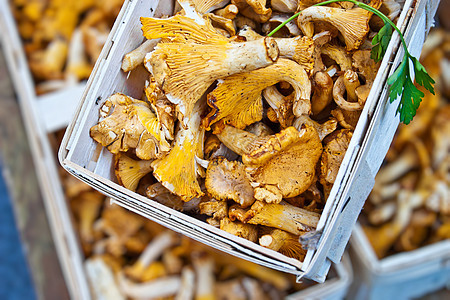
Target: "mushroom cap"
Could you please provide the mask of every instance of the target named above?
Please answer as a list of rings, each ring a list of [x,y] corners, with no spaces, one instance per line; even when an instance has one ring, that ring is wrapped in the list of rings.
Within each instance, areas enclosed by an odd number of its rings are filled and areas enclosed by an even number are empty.
[[[116,177],[119,183],[129,190],[136,191],[139,183],[140,179],[152,171],[151,165],[152,161],[146,160],[135,160],[122,153],[118,153],[115,157],[114,169]]]
[[[289,83],[294,87],[295,92],[294,107],[297,103],[299,113],[309,113],[310,109],[310,104],[311,84],[307,74],[303,67],[291,60],[279,58],[277,62],[269,66],[252,71],[233,75],[220,80],[216,88],[212,92],[208,94],[208,104],[212,109],[202,122],[204,127],[209,129],[211,125],[219,121],[223,124],[229,124],[237,128],[242,129],[249,125],[262,119],[263,109],[261,94],[264,89],[281,81],[285,81]]]
[[[293,142],[284,150],[279,152],[259,168],[253,176],[253,181],[258,184],[257,191],[255,188],[255,197],[259,200],[265,199],[269,195],[273,194],[278,199],[277,202],[281,201],[281,198],[289,198],[294,197],[306,191],[313,181],[315,173],[315,167],[322,153],[322,145],[316,130],[311,127],[307,127],[299,132],[294,127],[288,127],[297,133],[298,138]]]
[[[106,117],[96,125],[90,129],[90,134],[93,139],[108,149],[111,153],[116,154],[121,151],[125,152],[136,147],[136,155],[141,159],[149,160],[161,156],[164,150],[167,151],[169,146],[166,140],[161,138],[162,134],[158,126],[154,126],[156,122],[156,117],[151,111],[147,103],[143,101],[137,100],[119,93],[117,93],[108,98],[100,110]]]
[[[200,101],[195,105],[193,113],[189,121],[187,129],[185,129],[180,125],[177,133],[175,137],[174,145],[172,149],[167,155],[160,159],[153,161],[152,166],[154,170],[153,174],[157,180],[173,193],[181,197],[182,200],[186,202],[194,198],[202,196],[204,194],[201,190],[197,177],[200,170],[195,157],[203,158],[204,131],[200,126],[200,115],[202,114],[204,106]]]
[[[319,179],[321,184],[325,187],[326,197],[328,197],[327,191],[328,193],[331,188],[336,178],[341,164],[344,157],[352,136],[352,131],[345,129],[335,131],[329,141],[325,144],[322,156],[321,155],[320,170]]]
[[[370,29],[368,24],[372,13],[360,8],[356,8],[347,10],[343,9],[321,6],[315,6],[304,9],[297,19],[297,23],[300,29],[306,34],[311,37],[312,35],[311,28],[311,22],[326,22],[334,26],[342,35],[345,41],[347,51],[351,51],[357,49],[362,43],[364,38]]]
[[[229,161],[223,157],[216,157],[210,161],[206,173],[205,185],[208,192],[213,198],[220,200],[232,199],[243,207],[247,207],[253,204],[254,200],[253,193],[253,189],[250,183],[250,181],[246,174],[244,165],[237,161]]]
[[[190,117],[193,107],[215,80],[239,73],[253,70],[270,65],[278,58],[278,47],[272,38],[267,37],[263,39],[248,42],[220,44],[198,44],[190,42],[186,43],[159,43],[155,50],[146,55],[145,66],[153,75],[168,99],[177,106],[178,111],[187,119]],[[193,78],[192,74],[197,74]]]
[[[256,242],[258,237],[258,231],[256,226],[254,225],[242,223],[238,221],[232,221],[228,218],[224,218],[220,220],[220,229],[221,229],[239,237],[240,237],[244,238],[253,242]]]
[[[352,65],[355,70],[365,78],[367,84],[371,86],[374,81],[379,68],[381,62],[376,63],[371,57],[371,50],[358,50],[353,54],[352,59]]]
[[[198,23],[193,19],[186,16],[176,15],[167,19],[151,18],[147,18],[141,17],[142,29],[144,35],[148,40],[160,38],[167,41],[176,42],[192,42],[200,44],[224,44],[228,43],[228,39],[216,31],[209,21],[205,21],[203,25]]]

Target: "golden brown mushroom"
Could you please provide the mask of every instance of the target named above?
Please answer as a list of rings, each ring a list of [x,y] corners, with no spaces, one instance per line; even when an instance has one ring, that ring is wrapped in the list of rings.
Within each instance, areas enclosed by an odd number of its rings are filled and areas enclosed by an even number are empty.
[[[111,153],[116,154],[120,151],[126,152],[131,148],[136,148],[136,154],[139,158],[149,160],[157,157],[161,155],[163,151],[167,151],[170,147],[158,125],[157,119],[146,102],[134,99],[125,95],[117,93],[107,99],[100,111],[102,116],[107,117],[90,129],[90,134],[93,139],[106,147]]]
[[[152,171],[151,165],[152,161],[144,160],[135,160],[126,155],[127,154],[118,153],[115,157],[114,171],[119,183],[129,190],[136,191],[140,180],[141,179]]]
[[[260,201],[256,201],[248,212],[243,221],[245,221],[250,224],[261,225],[280,229],[291,233],[298,236],[303,234],[305,231],[309,231],[317,226],[320,216],[319,214],[302,209],[283,202],[279,204],[268,204]]]
[[[263,200],[269,203],[279,203],[284,198],[289,198],[294,197],[306,191],[313,181],[315,173],[315,167],[322,153],[322,145],[316,130],[310,127],[298,131],[292,127],[286,129],[291,130],[297,135],[297,139],[293,139],[287,145],[285,149],[278,152],[258,168],[252,176],[255,189],[255,198],[259,200]],[[258,152],[263,153],[268,150]]]
[[[212,44],[178,43],[159,43],[155,50],[147,55],[145,61],[146,67],[153,75],[168,99],[177,106],[177,110],[188,119],[194,105],[208,89],[215,80],[226,77],[229,81],[233,74],[250,71],[273,64],[278,59],[278,49],[276,44],[270,37],[259,40],[240,43]],[[192,73],[196,74],[195,80],[192,80]]]
[[[292,94],[285,96],[279,92],[275,86],[271,86],[263,90],[263,96],[264,98],[273,110],[275,114],[275,120],[271,120],[272,122],[276,122],[280,123],[281,128],[286,128],[291,126],[294,118],[293,109],[294,94]]]
[[[352,135],[352,131],[345,129],[337,131],[333,134],[332,139],[327,142],[324,147],[323,153],[321,157],[320,168],[320,174],[319,179],[324,188],[325,198],[327,198],[329,193],[336,178],[341,164],[346,152],[350,142]]]
[[[197,102],[188,123],[187,130],[180,126],[175,137],[174,145],[171,151],[164,157],[153,161],[152,166],[154,170],[153,174],[158,181],[169,190],[173,193],[181,197],[182,200],[186,202],[194,198],[202,196],[204,194],[201,190],[197,177],[202,171],[197,163],[196,157],[203,158],[204,131],[200,126],[201,116],[204,106],[201,102]]]
[[[229,161],[222,157],[217,157],[210,161],[206,173],[205,185],[208,192],[213,198],[220,200],[232,199],[243,207],[247,207],[253,204],[255,200],[253,196],[253,190],[243,164],[237,161]]]
[[[311,26],[311,22],[327,22],[336,28],[343,36],[346,46],[347,51],[355,50],[360,46],[370,28],[368,24],[372,13],[360,8],[355,8],[346,10],[344,9],[321,6],[314,7],[309,7],[302,11],[297,20],[298,25],[305,35],[312,37],[313,35],[313,29]],[[378,8],[381,4],[381,0],[374,0],[371,4],[373,7]]]
[[[315,73],[314,77],[313,86],[313,95],[311,99],[311,110],[313,115],[317,115],[327,107],[331,103],[333,99],[332,95],[333,89],[333,81],[329,74],[325,72],[320,71]]]
[[[271,18],[272,11],[270,8],[266,8],[266,0],[231,0],[231,3],[237,6],[239,10],[240,14],[251,19],[261,23],[267,22]]]
[[[303,261],[306,254],[306,250],[302,246],[299,241],[299,237],[282,230],[278,229],[273,229],[270,233],[266,234],[259,238],[259,244],[262,246],[281,253],[289,257],[297,259]]]
[[[249,125],[262,119],[263,108],[262,103],[261,94],[264,89],[275,84],[280,81],[286,81],[292,85],[295,91],[294,108],[295,115],[309,114],[310,110],[310,101],[311,85],[308,77],[303,67],[293,61],[286,59],[279,59],[277,62],[270,66],[245,73],[236,74],[225,78],[221,80],[215,90],[208,95],[208,104],[212,109],[210,113],[203,119],[203,126],[208,129],[213,124],[219,122],[223,124],[229,124],[237,128],[244,128]]]
[[[228,218],[226,217],[220,220],[220,229],[237,236],[249,240],[253,242],[256,242],[258,237],[258,231],[256,226],[254,225],[244,223],[237,221],[232,221]]]

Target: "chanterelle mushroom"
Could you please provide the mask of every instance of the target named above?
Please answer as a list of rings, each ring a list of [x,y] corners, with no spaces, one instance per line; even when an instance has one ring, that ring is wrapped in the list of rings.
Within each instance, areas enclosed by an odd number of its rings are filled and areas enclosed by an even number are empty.
[[[231,2],[237,6],[241,14],[253,20],[257,21],[261,23],[267,22],[271,16],[272,12],[271,8],[266,8],[266,0],[232,0]]]
[[[253,176],[253,180],[257,186],[255,189],[255,198],[259,200],[263,200],[269,203],[279,203],[284,198],[289,198],[294,197],[306,191],[313,181],[315,173],[315,167],[322,153],[322,145],[316,130],[311,127],[307,127],[299,132],[292,127],[288,127],[297,133],[297,139],[294,139],[284,150],[280,152],[263,165],[257,169]]]
[[[201,102],[197,102],[188,124],[187,130],[180,126],[176,135],[173,149],[163,158],[155,160],[152,164],[154,170],[153,174],[157,180],[161,182],[167,189],[181,197],[182,200],[187,202],[193,198],[202,196],[203,194],[197,179],[197,174],[201,171],[194,157],[203,158],[204,131],[200,126],[201,116],[204,106]]]
[[[346,46],[347,51],[355,50],[360,46],[363,41],[365,36],[369,31],[369,21],[372,13],[366,10],[360,8],[344,9],[321,6],[317,6],[313,7],[309,7],[302,11],[297,20],[297,23],[299,27],[307,36],[312,37],[313,33],[310,22],[327,22],[336,28],[343,36]],[[381,0],[375,0],[370,3],[371,7],[378,8],[381,4]]]
[[[107,117],[90,129],[90,134],[93,139],[106,147],[111,153],[116,154],[120,151],[125,152],[132,148],[136,148],[136,154],[139,158],[149,160],[161,156],[162,152],[170,150],[170,146],[166,140],[164,134],[158,125],[159,123],[155,115],[146,102],[134,99],[125,95],[117,93],[107,99],[100,111]]]
[[[352,66],[356,69],[357,73],[361,74],[365,81],[365,84],[355,88],[355,92],[359,102],[364,104],[367,99],[369,93],[379,68],[381,62],[376,63],[373,59],[370,58],[370,50],[359,50],[354,53],[352,57],[353,61],[352,62]]]
[[[238,154],[242,156],[242,160],[245,165],[252,166],[259,166],[264,164],[280,152],[290,147],[292,143],[299,140],[300,135],[296,129],[292,127],[288,127],[273,135],[259,137],[249,132],[229,126],[225,126],[223,130],[217,136],[225,145]]]
[[[114,167],[116,176],[120,184],[121,184],[126,188],[133,191],[137,189],[140,179],[152,171],[151,165],[152,161],[144,160],[139,160],[137,161],[129,157],[125,154],[120,153],[115,156],[115,165]]]
[[[212,11],[216,9],[224,7],[224,6],[230,2],[230,0],[179,0],[180,3],[186,2],[191,3],[200,14],[204,14]]]
[[[203,126],[208,129],[213,124],[220,121],[223,124],[229,124],[237,128],[244,128],[249,125],[262,119],[263,109],[261,94],[264,89],[275,84],[280,81],[285,81],[291,84],[295,90],[294,111],[295,115],[309,114],[310,110],[310,101],[311,85],[306,72],[303,67],[291,60],[285,59],[279,59],[276,63],[267,67],[248,72],[233,75],[220,80],[216,89],[208,95],[208,104],[212,109],[210,113],[203,119]]]
[[[282,202],[279,204],[268,204],[258,201],[256,201],[252,206],[250,210],[248,211],[244,221],[251,224],[257,224],[284,230],[298,236],[304,234],[304,232],[316,227],[320,216],[318,213],[311,212],[301,208]]]
[[[329,192],[336,178],[341,163],[344,157],[352,136],[352,131],[345,129],[334,132],[334,137],[330,141],[326,143],[321,157],[320,176],[320,182],[324,187],[325,192],[325,196],[328,197]]]
[[[220,200],[232,199],[243,207],[247,207],[253,204],[254,200],[253,193],[253,189],[250,183],[250,181],[246,174],[244,165],[237,161],[229,161],[222,157],[218,157],[209,162],[209,164],[206,173],[205,185],[208,192],[214,198]]]
[[[146,56],[145,65],[153,75],[168,99],[173,103],[178,105],[178,111],[184,116],[189,117],[195,103],[206,91],[215,80],[239,73],[253,70],[270,65],[278,59],[278,49],[274,40],[270,38],[265,38],[260,40],[240,43],[214,44],[174,43],[159,43],[155,50]],[[196,76],[192,77],[193,72]]]

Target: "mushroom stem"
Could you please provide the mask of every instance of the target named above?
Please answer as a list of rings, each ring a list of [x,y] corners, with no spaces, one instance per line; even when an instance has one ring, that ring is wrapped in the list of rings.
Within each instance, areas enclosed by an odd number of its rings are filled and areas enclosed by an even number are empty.
[[[346,90],[345,87],[344,80],[344,76],[340,76],[336,81],[334,84],[333,89],[333,98],[338,106],[343,109],[349,111],[358,111],[363,109],[363,105],[362,105],[358,102],[350,102],[345,99],[344,98],[344,94]]]
[[[91,287],[93,295],[96,299],[125,300],[126,299],[117,285],[115,280],[114,275],[111,269],[105,262],[101,257],[93,257],[87,259],[84,264],[85,266],[87,277]]]
[[[215,268],[214,260],[205,253],[203,252],[194,252],[192,255],[192,262],[194,266],[195,271],[197,280],[196,281],[196,285],[195,298],[201,300],[214,299],[215,278],[214,273],[214,266]]]
[[[175,295],[175,300],[189,300],[193,299],[195,290],[195,274],[191,267],[188,266],[183,268],[181,274],[181,286],[176,296]]]
[[[138,65],[143,64],[146,54],[154,50],[155,46],[159,43],[161,39],[157,38],[158,39],[153,39],[147,40],[134,50],[130,52],[125,55],[122,61],[122,65],[121,67],[124,72],[128,72],[136,68]]]
[[[404,150],[400,156],[396,160],[381,168],[376,177],[376,181],[381,184],[391,182],[397,179],[405,174],[419,165],[418,158],[416,152],[413,148],[408,147],[408,148]]]
[[[355,92],[356,88],[360,86],[360,84],[357,73],[352,70],[346,70],[344,74],[343,81],[346,89],[347,95],[347,100],[351,102],[357,102],[358,98]]]
[[[311,106],[312,114],[315,115],[319,114],[322,111],[332,102],[333,98],[333,81],[331,77],[327,72],[322,72],[320,71],[315,73],[314,78],[313,92],[314,91],[311,101]]]
[[[229,19],[233,20],[235,18],[239,11],[237,6],[233,4],[230,4],[225,7],[221,9],[216,10],[214,13],[219,16]]]
[[[177,242],[175,235],[171,232],[167,231],[154,238],[148,245],[142,253],[138,259],[131,267],[131,269],[139,271],[139,270],[143,270],[153,262],[167,249],[173,245]]]
[[[302,234],[306,231],[317,226],[320,216],[319,214],[302,209],[283,202],[279,204],[262,204],[262,202],[256,201],[251,210],[257,208],[256,212],[251,212],[247,223],[263,225],[271,227],[278,228],[298,236]],[[254,213],[254,217],[250,215]]]
[[[299,131],[301,130],[303,125],[309,126],[314,128],[317,132],[321,141],[329,134],[336,130],[338,123],[336,119],[332,118],[329,119],[329,120],[322,124],[316,122],[306,115],[302,115],[302,116],[296,118],[293,123],[293,127],[294,127]]]
[[[154,169],[151,166],[152,160],[134,160],[121,152],[115,156],[115,173],[119,183],[129,190],[136,191],[140,180]]]
[[[224,218],[220,220],[220,229],[239,237],[255,242],[257,241],[258,231],[256,226],[254,225],[242,223],[238,221],[232,221],[228,218]]]
[[[125,277],[122,273],[119,273],[117,277],[119,282],[120,289],[126,296],[131,297],[137,299],[151,299],[171,296],[177,293],[181,286],[181,280],[179,276],[169,276],[143,283],[134,283],[127,279]]]

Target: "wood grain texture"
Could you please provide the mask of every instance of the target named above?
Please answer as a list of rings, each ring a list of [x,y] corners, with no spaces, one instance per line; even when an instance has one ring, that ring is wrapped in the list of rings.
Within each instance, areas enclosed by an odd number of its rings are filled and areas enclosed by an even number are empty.
[[[0,154],[4,167],[3,172],[9,191],[21,240],[26,253],[29,266],[36,290],[36,294],[39,299],[69,299],[69,297],[57,256],[54,244],[51,235],[38,182],[34,168],[30,150],[18,103],[16,99],[3,54],[0,49]]]

